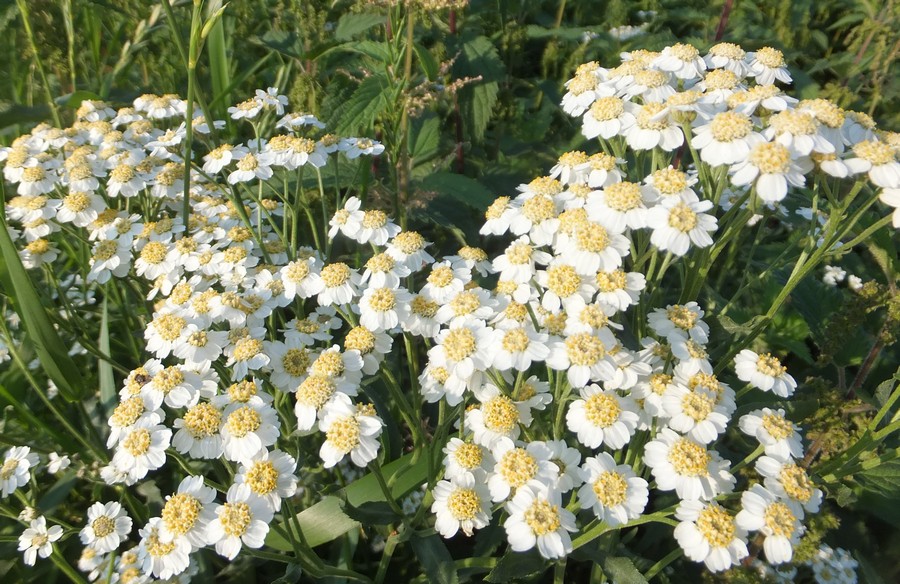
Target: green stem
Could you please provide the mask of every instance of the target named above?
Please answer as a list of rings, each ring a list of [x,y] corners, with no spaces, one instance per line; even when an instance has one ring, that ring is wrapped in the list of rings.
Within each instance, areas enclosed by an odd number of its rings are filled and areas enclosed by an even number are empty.
[[[47,105],[50,109],[51,115],[56,126],[61,128],[62,124],[58,108],[53,97],[48,79],[35,39],[34,33],[30,23],[29,8],[29,3],[25,0],[16,0],[20,12],[22,16],[23,24],[25,31],[41,81]]]

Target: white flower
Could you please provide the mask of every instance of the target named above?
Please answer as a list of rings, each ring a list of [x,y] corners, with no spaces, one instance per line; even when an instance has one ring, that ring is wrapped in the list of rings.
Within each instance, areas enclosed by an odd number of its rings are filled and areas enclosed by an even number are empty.
[[[689,80],[700,78],[707,68],[707,64],[701,56],[696,48],[688,44],[678,43],[672,46],[664,48],[660,55],[652,62],[653,66],[663,71],[672,72],[678,79]]]
[[[750,350],[744,349],[735,358],[735,370],[739,379],[749,383],[755,387],[764,391],[771,391],[779,397],[790,397],[798,385],[793,377],[787,373],[787,368],[782,365],[779,359],[768,353],[760,355]]]
[[[496,348],[493,361],[493,366],[501,370],[515,369],[517,371],[527,371],[531,366],[533,362],[541,362],[549,356],[550,350],[547,344],[549,338],[547,334],[540,333],[529,327],[517,327],[519,328],[500,329],[494,330],[494,344]]]
[[[173,438],[172,446],[181,454],[188,453],[192,458],[207,459],[213,459],[221,457],[224,452],[223,438],[220,432],[222,420],[222,411],[210,402],[202,401],[187,409],[182,417],[174,420],[174,426],[177,430]]]
[[[665,310],[656,308],[648,317],[648,322],[651,328],[659,335],[671,340],[679,338],[689,338],[699,343],[704,344],[708,342],[709,327],[702,319],[704,312],[697,303],[693,301],[683,305],[668,305]]]
[[[24,552],[24,561],[26,565],[33,566],[35,565],[37,557],[45,558],[49,557],[52,552],[52,543],[60,539],[63,534],[63,529],[59,525],[46,528],[46,519],[42,516],[31,521],[29,527],[25,529],[19,537],[19,543],[18,550]]]
[[[731,111],[726,111],[716,114],[708,123],[696,126],[693,131],[695,135],[691,142],[694,147],[700,150],[701,159],[712,166],[734,164],[744,160],[748,157],[753,146],[765,142],[765,138],[760,134],[753,131],[753,124],[749,116]]]
[[[594,333],[575,333],[562,340],[549,342],[551,352],[546,360],[547,366],[558,371],[566,370],[569,383],[574,388],[582,388],[592,381],[598,382],[611,380],[615,375],[615,363],[606,352],[615,346],[616,341],[609,329],[602,329]]]
[[[165,579],[178,575],[187,570],[190,562],[191,545],[186,538],[176,538],[169,543],[161,542],[160,533],[163,519],[156,517],[150,519],[144,528],[138,531],[142,538],[138,546],[138,561],[144,574],[151,574],[155,577]]]
[[[686,557],[696,562],[704,562],[707,568],[714,572],[723,571],[738,563],[749,554],[746,543],[746,531],[736,523],[734,517],[717,503],[713,502],[705,503],[698,501],[683,501],[676,510],[676,518],[681,521],[674,531],[675,538],[684,550]]]
[[[39,458],[37,454],[30,452],[30,447],[26,446],[10,448],[5,454],[3,465],[0,468],[0,494],[2,498],[6,498],[18,488],[24,486],[28,482],[30,474],[30,469],[39,463]]]
[[[847,550],[841,548],[833,549],[826,545],[822,545],[810,563],[812,567],[816,582],[826,584],[855,584],[859,581],[856,571],[858,563]]]
[[[235,558],[241,550],[242,544],[254,549],[262,547],[271,522],[273,518],[273,512],[264,500],[253,496],[250,488],[244,484],[234,484],[228,490],[226,503],[215,507],[216,518],[211,521],[207,529],[209,545],[215,545],[216,552],[230,560]]]
[[[748,157],[732,166],[729,171],[732,175],[731,182],[738,187],[755,183],[756,193],[762,201],[767,203],[780,201],[785,198],[789,185],[801,187],[806,184],[805,174],[811,171],[814,166],[808,157],[795,158],[787,147],[775,142],[762,142],[753,147]]]
[[[538,483],[525,486],[517,490],[515,496],[506,505],[509,516],[504,525],[511,549],[518,552],[528,551],[536,546],[541,556],[547,559],[557,559],[562,558],[572,551],[572,543],[569,533],[577,530],[575,516],[562,506],[560,494],[549,487]]]
[[[296,462],[294,458],[279,450],[268,451],[262,450],[250,459],[243,461],[235,478],[235,483],[248,485],[253,495],[264,500],[274,513],[280,510],[282,499],[291,497],[297,492],[297,478],[294,474],[296,467]]]
[[[776,80],[789,85],[792,81],[790,74],[786,66],[782,52],[776,49],[769,47],[763,47],[759,51],[753,52],[748,52],[745,59],[749,64],[749,69],[748,76],[756,78],[756,82],[760,85],[767,85],[772,84]]]
[[[842,282],[846,276],[846,271],[838,266],[825,265],[825,272],[822,279],[825,284],[832,287],[836,287],[838,283]]]
[[[669,427],[686,435],[700,444],[709,444],[725,431],[730,418],[729,413],[723,404],[717,404],[717,392],[698,387],[693,390],[678,384],[670,384],[667,389],[662,399],[662,405],[666,415],[669,419],[668,423]]]
[[[594,457],[588,457],[581,468],[586,482],[578,491],[578,500],[582,509],[592,508],[597,517],[612,527],[622,525],[640,517],[648,501],[648,483],[643,479],[637,476],[629,465],[617,465],[612,457],[607,453],[603,452]]]
[[[590,448],[597,448],[603,445],[614,450],[620,449],[628,442],[635,431],[640,419],[637,404],[630,397],[621,397],[614,391],[605,391],[598,385],[592,384],[580,389],[581,399],[575,400],[570,406],[566,415],[567,429],[577,434],[579,442]]]
[[[164,543],[169,543],[179,539],[186,539],[194,550],[200,548],[207,544],[207,527],[214,517],[214,510],[212,504],[216,496],[216,490],[204,485],[204,480],[202,476],[188,476],[181,481],[176,493],[167,497],[161,513],[162,520],[159,526],[159,539]]]
[[[363,293],[358,302],[360,313],[360,324],[375,332],[389,331],[398,327],[400,323],[408,318],[410,313],[410,303],[412,296],[405,288],[375,287],[368,287]]]
[[[164,426],[156,423],[156,419],[148,418],[142,418],[123,432],[111,462],[118,471],[126,473],[126,483],[130,485],[145,477],[150,470],[154,470],[163,466],[166,460],[165,450],[169,447],[172,431]]]
[[[469,410],[465,418],[466,429],[472,430],[475,442],[489,449],[493,448],[499,440],[506,438],[514,440],[520,435],[520,424],[528,427],[532,420],[530,409],[526,403],[515,403],[510,397],[503,395],[495,385],[488,383],[474,392],[481,403],[480,407]]]
[[[735,479],[727,470],[729,462],[723,460],[713,451],[687,437],[680,436],[668,428],[664,428],[645,448],[644,462],[651,469],[659,490],[664,491],[675,490],[677,495],[684,500],[710,500],[719,494],[731,491]]]
[[[614,96],[599,97],[590,107],[582,118],[582,134],[589,139],[600,137],[607,140],[620,134],[624,128],[629,127],[635,123],[635,113],[640,107],[633,103]]]
[[[786,500],[788,504],[794,508],[795,515],[802,516],[803,510],[813,513],[817,512],[821,503],[823,495],[822,491],[814,486],[805,469],[790,459],[778,458],[771,456],[762,456],[756,461],[755,468],[764,478],[764,486],[775,495]]]
[[[682,131],[669,114],[664,104],[656,102],[648,102],[637,111],[634,124],[623,129],[628,145],[635,150],[651,150],[658,147],[667,152],[673,151],[684,143],[684,135]]]
[[[342,150],[348,159],[355,159],[362,155],[377,156],[381,154],[385,149],[384,145],[376,141],[366,138],[345,138],[338,149]]]
[[[250,459],[262,449],[274,444],[280,434],[278,416],[276,411],[256,395],[255,396],[245,403],[233,403],[225,409],[223,425],[221,429],[221,434],[223,438],[224,454],[228,460],[237,461]]]
[[[317,295],[318,306],[341,305],[350,303],[357,294],[360,276],[356,270],[341,262],[335,262],[324,266],[319,274],[314,273],[310,275],[310,286],[309,291]]]
[[[740,77],[744,77],[749,70],[749,65],[744,61],[746,54],[744,50],[738,45],[732,43],[722,42],[711,47],[708,54],[703,58],[709,68],[720,68],[728,70],[734,73]]]
[[[87,524],[80,532],[80,538],[83,543],[101,554],[109,553],[117,549],[121,543],[125,540],[132,529],[133,522],[119,503],[115,502],[104,503],[96,502],[87,511]]]
[[[692,242],[697,247],[703,248],[712,245],[713,241],[709,234],[717,230],[717,221],[715,217],[703,212],[713,208],[713,202],[706,200],[692,202],[688,203],[676,197],[669,197],[648,211],[647,224],[653,231],[651,235],[651,242],[662,251],[669,251],[678,256],[683,256],[689,249]]]
[[[746,531],[758,531],[764,536],[763,547],[767,560],[773,564],[781,564],[792,560],[793,549],[799,542],[803,529],[800,523],[801,517],[796,516],[792,509],[759,484],[756,484],[742,494],[741,501],[742,509],[735,518],[735,525]]]
[[[228,183],[234,185],[241,182],[247,182],[257,179],[265,181],[271,178],[274,173],[271,167],[274,161],[272,155],[266,152],[253,154],[250,151],[242,153],[235,151],[234,158],[236,161],[236,170],[230,173],[227,178]]]
[[[48,473],[53,474],[59,473],[65,470],[70,466],[71,462],[68,455],[64,455],[60,456],[57,452],[51,452],[48,456],[49,458],[46,469]]]
[[[348,454],[355,466],[364,467],[376,458],[379,445],[379,439],[384,423],[376,414],[373,405],[354,405],[346,394],[338,394],[325,405],[319,425],[320,430],[326,434],[326,438],[319,451],[325,468],[333,467]]]
[[[852,148],[856,157],[848,159],[845,163],[853,174],[867,172],[870,179],[876,186],[893,189],[900,188],[900,166],[894,148],[889,144],[875,140],[859,142]]]
[[[389,239],[393,238],[399,234],[401,230],[399,226],[392,222],[384,212],[379,210],[368,210],[363,213],[363,217],[358,230],[353,239],[362,244],[372,244],[378,246],[385,245]]]
[[[799,458],[803,456],[800,428],[785,418],[785,413],[783,409],[773,410],[769,408],[761,408],[740,417],[739,426],[742,432],[755,438],[764,446],[766,454],[780,459]]]
[[[365,214],[360,210],[361,202],[357,197],[351,196],[345,202],[343,208],[336,211],[330,222],[330,229],[328,233],[329,239],[333,239],[339,230],[343,235],[350,238],[354,238],[362,226],[362,222]]]
[[[456,437],[452,437],[442,450],[445,455],[443,461],[445,478],[453,480],[466,475],[478,475],[482,480],[485,476],[486,469],[492,467],[494,462],[489,452],[479,444],[464,441]]]
[[[460,529],[467,536],[471,536],[476,529],[481,529],[489,524],[491,516],[490,496],[485,484],[477,479],[471,474],[462,474],[450,480],[439,481],[435,486],[432,492],[434,500],[430,511],[436,515],[435,528],[444,538],[452,538]]]
[[[492,500],[496,502],[503,501],[507,499],[521,488],[533,481],[553,486],[558,480],[559,474],[559,467],[550,460],[554,452],[543,442],[532,442],[523,446],[518,446],[511,439],[503,438],[496,442],[491,454],[495,463],[487,482]]]
[[[643,274],[636,272],[626,272],[620,269],[609,271],[598,271],[595,276],[596,284],[598,290],[596,301],[617,311],[625,311],[629,306],[637,304],[641,291],[646,287],[646,280]]]

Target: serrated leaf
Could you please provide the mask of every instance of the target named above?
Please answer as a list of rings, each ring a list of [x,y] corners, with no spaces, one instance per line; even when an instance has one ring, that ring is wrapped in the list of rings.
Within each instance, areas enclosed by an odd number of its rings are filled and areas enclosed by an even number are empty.
[[[337,133],[341,135],[349,135],[356,132],[365,132],[371,129],[377,117],[383,112],[387,105],[386,93],[389,87],[389,81],[380,75],[374,75],[364,79],[351,96],[345,107],[340,110],[340,117],[333,125]]]
[[[607,556],[602,563],[603,572],[616,584],[648,584],[648,581],[636,567],[631,559],[624,557],[611,557]]]
[[[758,323],[762,321],[764,317],[762,316],[756,316],[747,321],[742,324],[739,324],[729,317],[725,315],[720,315],[716,317],[720,325],[727,332],[733,335],[745,335],[750,333]]]
[[[436,115],[430,112],[414,121],[411,128],[410,149],[410,154],[414,167],[433,158],[437,155],[438,151],[440,134],[440,122]]]
[[[900,368],[894,375],[894,376],[886,380],[879,384],[874,393],[874,397],[880,409],[888,400],[896,384],[896,382],[900,377]]]
[[[519,579],[539,574],[544,572],[549,567],[549,563],[545,560],[534,550],[524,553],[509,551],[498,562],[496,566],[485,578],[486,581],[492,583],[505,583],[515,579]]]
[[[62,396],[69,401],[79,401],[87,394],[87,386],[80,372],[69,354],[66,346],[53,326],[30,277],[24,267],[9,233],[5,220],[0,217],[0,253],[4,261],[0,265],[0,284],[12,301],[13,307],[22,319],[28,339],[31,343],[45,373],[57,386]]]
[[[414,43],[414,49],[420,65],[426,76],[431,81],[436,81],[439,73],[439,64],[431,52],[419,43]]]
[[[353,506],[349,502],[343,501],[340,509],[350,518],[365,525],[385,525],[397,521],[398,517],[389,504],[385,501],[372,501],[364,503],[358,506]]]
[[[900,460],[892,460],[881,464],[874,468],[857,473],[855,477],[866,489],[870,489],[889,497],[896,497],[900,496]]]
[[[495,197],[489,190],[474,179],[463,175],[446,172],[439,172],[427,176],[422,182],[423,189],[447,195],[478,210],[483,211],[492,203]]]
[[[301,40],[298,34],[294,32],[284,31],[276,31],[272,30],[260,36],[253,36],[249,38],[249,42],[262,46],[286,56],[296,59],[304,59],[305,57]]]
[[[505,74],[505,67],[494,45],[487,37],[479,36],[465,41],[460,48],[461,56],[454,69],[459,76],[481,77],[481,81],[473,86],[465,87],[460,93],[461,107],[466,123],[463,128],[476,142],[483,138],[499,94],[499,82]]]
[[[385,23],[385,15],[363,12],[361,13],[348,13],[341,16],[335,30],[335,38],[339,41],[347,41],[375,26]]]
[[[454,567],[454,560],[441,538],[436,533],[424,538],[414,534],[410,539],[410,543],[430,582],[436,582],[440,584],[458,584],[459,580],[457,573]]]

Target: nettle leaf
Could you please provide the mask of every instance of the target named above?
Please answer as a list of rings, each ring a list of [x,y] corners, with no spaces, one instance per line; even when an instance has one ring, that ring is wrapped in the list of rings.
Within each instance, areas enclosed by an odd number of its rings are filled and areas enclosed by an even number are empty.
[[[411,127],[410,148],[410,155],[412,159],[412,163],[414,167],[434,158],[438,153],[440,133],[440,122],[437,116],[431,112],[427,112],[426,114],[414,120]]]
[[[253,36],[248,39],[251,43],[259,45],[288,57],[295,59],[304,59],[305,57],[300,36],[294,32],[272,30],[267,32],[261,36]]]
[[[532,550],[524,553],[510,551],[499,560],[495,568],[486,576],[485,581],[492,583],[505,583],[515,579],[519,579],[540,574],[544,572],[549,566],[548,562],[544,560],[536,550]]]
[[[349,517],[354,520],[366,525],[386,525],[394,522],[399,518],[393,510],[388,502],[384,501],[372,501],[363,503],[359,506],[355,506],[344,500],[341,506],[342,511]]]
[[[447,195],[480,211],[484,211],[495,199],[493,193],[476,180],[463,175],[446,172],[439,172],[427,176],[422,182],[423,189]]]
[[[387,106],[387,100],[385,94],[389,89],[390,82],[381,75],[373,75],[362,80],[346,104],[335,112],[337,122],[332,124],[339,135],[349,135],[359,132],[365,132],[371,129],[375,121]]]
[[[428,580],[440,584],[456,584],[460,581],[454,566],[454,560],[442,539],[436,533],[426,537],[415,535],[411,537],[410,542],[417,558],[428,576]]]
[[[607,556],[602,563],[602,567],[605,574],[609,577],[611,581],[617,584],[648,584],[648,581],[636,567],[631,559],[624,557],[611,557]]]
[[[363,12],[361,13],[352,13],[344,14],[339,20],[335,32],[335,38],[339,41],[347,41],[375,26],[382,25],[385,21],[385,15]]]
[[[867,490],[873,490],[886,496],[895,497],[900,496],[900,460],[892,460],[883,463],[874,468],[856,474],[855,477]]]
[[[483,139],[485,131],[490,120],[499,95],[499,81],[505,76],[505,67],[494,45],[487,37],[478,36],[464,42],[460,48],[461,56],[454,69],[457,75],[470,77],[481,76],[481,81],[474,85],[467,86],[460,91],[461,109],[465,119],[464,130],[476,141]]]

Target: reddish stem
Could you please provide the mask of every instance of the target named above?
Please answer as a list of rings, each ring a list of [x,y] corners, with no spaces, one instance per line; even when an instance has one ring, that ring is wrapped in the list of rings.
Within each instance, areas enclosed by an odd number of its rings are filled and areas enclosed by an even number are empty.
[[[715,41],[717,42],[722,40],[728,21],[733,4],[733,0],[725,0],[716,32]]]

